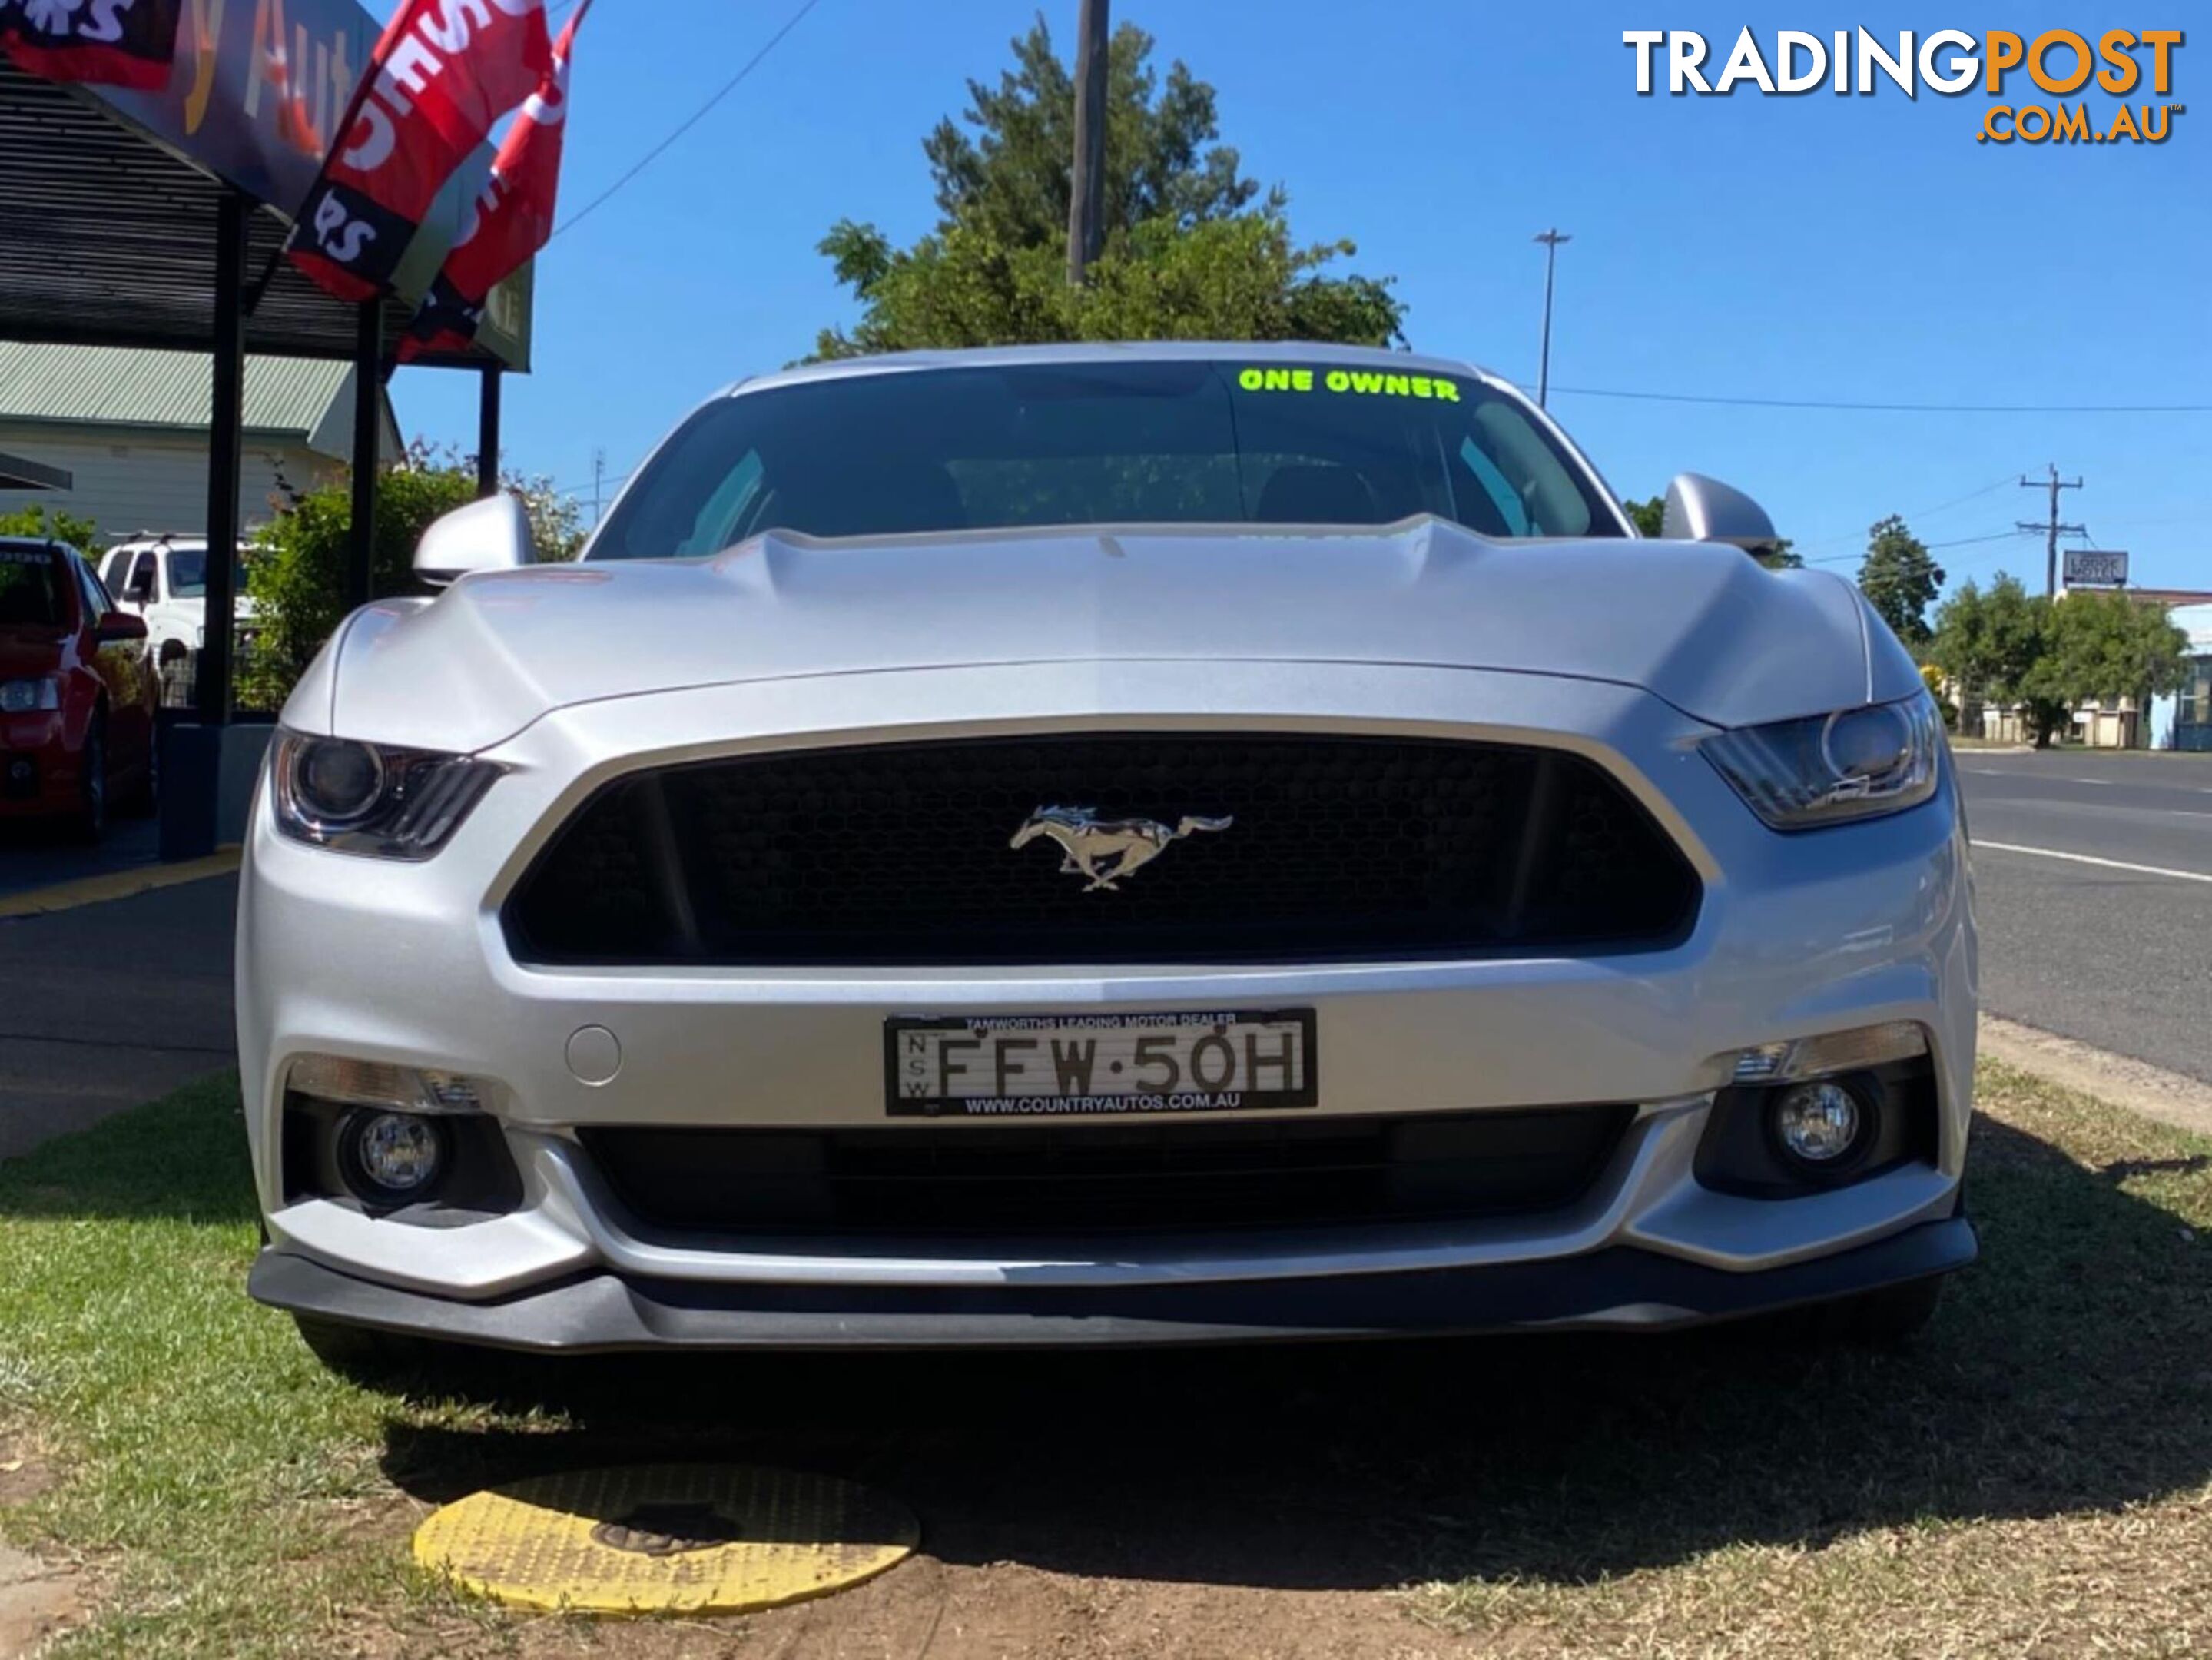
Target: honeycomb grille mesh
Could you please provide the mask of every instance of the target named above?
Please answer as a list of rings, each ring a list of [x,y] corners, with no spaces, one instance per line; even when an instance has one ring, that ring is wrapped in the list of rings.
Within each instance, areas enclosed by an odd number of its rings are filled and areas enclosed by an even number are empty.
[[[1565,752],[1445,740],[1303,734],[1085,734],[776,753],[639,773],[607,786],[583,806],[520,884],[506,915],[513,946],[523,961],[605,964],[696,961],[738,964],[1218,962],[1649,946],[1679,936],[1695,912],[1698,885],[1678,849],[1607,773]],[[1046,836],[1015,849],[1009,840],[1037,808],[1050,805],[1177,828],[1190,816],[1233,821],[1222,830],[1193,830],[1109,889],[1091,890]]]

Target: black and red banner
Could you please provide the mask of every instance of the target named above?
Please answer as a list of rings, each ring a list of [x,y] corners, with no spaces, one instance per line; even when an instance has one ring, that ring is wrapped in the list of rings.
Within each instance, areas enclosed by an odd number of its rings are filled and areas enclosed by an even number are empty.
[[[298,218],[287,256],[309,277],[340,299],[362,302],[384,293],[442,186],[502,117],[535,93],[553,66],[543,0],[404,0],[380,38],[351,115]]]
[[[0,47],[27,74],[52,81],[118,86],[144,91],[159,91],[167,85],[173,64],[185,0],[0,0]]]
[[[592,3],[584,0],[553,49],[552,67],[522,110],[501,145],[485,188],[476,202],[470,227],[456,243],[398,349],[399,360],[409,362],[425,355],[464,352],[474,341],[492,289],[526,263],[549,240],[554,227],[567,125],[570,66],[575,34]]]

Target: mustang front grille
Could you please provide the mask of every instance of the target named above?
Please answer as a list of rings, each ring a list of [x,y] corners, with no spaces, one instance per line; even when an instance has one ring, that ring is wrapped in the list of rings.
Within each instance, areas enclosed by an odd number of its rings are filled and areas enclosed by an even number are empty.
[[[808,1130],[601,1127],[580,1130],[582,1145],[624,1207],[646,1229],[684,1232],[798,1231],[1062,1235],[1119,1228],[1192,1229],[1457,1218],[1556,1209],[1579,1198],[1603,1168],[1635,1111],[1626,1104],[1367,1117]]]
[[[518,884],[504,918],[518,959],[543,964],[909,965],[1287,961],[1652,948],[1680,939],[1695,916],[1700,885],[1681,852],[1606,771],[1566,751],[1451,740],[1307,734],[1087,733],[781,752],[640,772],[610,783],[584,804]]]

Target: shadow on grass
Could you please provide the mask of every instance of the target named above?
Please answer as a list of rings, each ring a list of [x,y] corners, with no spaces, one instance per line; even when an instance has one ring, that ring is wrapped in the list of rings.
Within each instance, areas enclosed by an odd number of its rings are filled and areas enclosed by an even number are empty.
[[[1972,1192],[1985,1256],[1954,1283],[1931,1333],[1905,1354],[1808,1351],[1765,1325],[1667,1338],[1540,1338],[1148,1353],[498,1360],[423,1382],[427,1398],[458,1382],[492,1405],[556,1412],[514,1428],[455,1429],[453,1414],[395,1400],[386,1417],[382,1464],[397,1485],[434,1502],[526,1474],[641,1460],[737,1459],[826,1469],[884,1486],[917,1509],[935,1555],[960,1563],[1012,1560],[1076,1573],[1273,1586],[1368,1589],[1435,1577],[1581,1581],[1671,1563],[1734,1542],[1820,1545],[1846,1531],[1932,1519],[2047,1516],[2156,1499],[2212,1479],[2212,1257],[2178,1216],[2120,1185],[2203,1180],[2197,1158],[2111,1158],[2087,1165],[2042,1140],[1985,1117],[1977,1125]],[[0,1220],[187,1219],[239,1229],[254,1219],[234,1084],[220,1078],[0,1167]],[[53,1249],[99,1251],[98,1235],[70,1229]],[[204,1357],[232,1381],[245,1360]]]
[[[2120,1170],[2092,1172],[2034,1137],[1985,1120],[1978,1128],[1973,1197],[1985,1258],[1953,1286],[1934,1329],[1906,1354],[1807,1351],[1767,1325],[1664,1338],[1535,1338],[1142,1353],[598,1359],[495,1363],[474,1382],[488,1399],[561,1410],[571,1428],[471,1433],[390,1421],[384,1468],[399,1486],[434,1502],[527,1473],[649,1459],[738,1459],[823,1468],[883,1484],[915,1506],[939,1557],[972,1564],[1010,1560],[1075,1573],[1307,1588],[1377,1588],[1418,1578],[1522,1576],[1566,1583],[1668,1564],[1731,1542],[1820,1544],[1849,1530],[1935,1518],[2035,1517],[2154,1499],[2212,1477],[2212,1274],[2173,1214],[2119,1190]]]

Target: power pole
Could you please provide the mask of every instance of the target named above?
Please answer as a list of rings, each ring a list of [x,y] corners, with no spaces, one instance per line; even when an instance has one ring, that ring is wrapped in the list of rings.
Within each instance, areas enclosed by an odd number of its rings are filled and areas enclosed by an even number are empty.
[[[592,487],[592,526],[595,530],[600,522],[602,511],[601,502],[603,480],[605,459],[605,453],[603,447],[595,448],[592,459],[593,481]]]
[[[2061,524],[2059,518],[2060,493],[2063,489],[2083,488],[2083,480],[2061,481],[2055,463],[2049,465],[2047,479],[2037,480],[2022,476],[2020,487],[2047,490],[2049,501],[2047,522],[2015,521],[2021,531],[2044,531],[2046,535],[2046,597],[2056,597],[2058,575],[2058,540],[2061,534],[2087,534],[2084,526]]]
[[[1067,280],[1072,287],[1082,286],[1088,267],[1102,252],[1110,24],[1109,0],[1081,0],[1075,80],[1074,142],[1067,253]]]
[[[1548,362],[1553,314],[1556,254],[1559,245],[1571,240],[1571,236],[1559,232],[1553,228],[1536,236],[1534,240],[1547,246],[1547,268],[1540,365],[1539,407],[1546,407],[1548,390]]]

